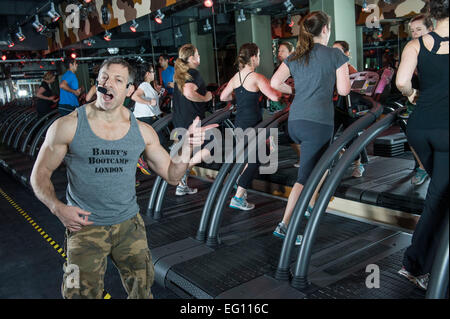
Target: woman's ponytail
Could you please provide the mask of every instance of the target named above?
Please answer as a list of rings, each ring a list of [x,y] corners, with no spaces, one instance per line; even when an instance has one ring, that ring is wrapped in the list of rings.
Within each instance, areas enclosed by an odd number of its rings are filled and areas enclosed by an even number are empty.
[[[179,56],[174,65],[175,71],[174,76],[174,80],[178,87],[181,92],[183,92],[184,86],[187,81],[192,79],[191,75],[188,72],[189,68],[189,64],[188,60],[190,56],[194,56],[197,50],[195,46],[191,44],[184,44],[179,50]]]
[[[290,61],[303,60],[306,65],[309,64],[310,54],[314,46],[314,38],[320,35],[322,31],[324,26],[329,26],[331,21],[330,16],[325,13],[321,11],[314,11],[309,14],[302,19],[300,23],[300,30],[297,44],[295,52],[290,58]]]

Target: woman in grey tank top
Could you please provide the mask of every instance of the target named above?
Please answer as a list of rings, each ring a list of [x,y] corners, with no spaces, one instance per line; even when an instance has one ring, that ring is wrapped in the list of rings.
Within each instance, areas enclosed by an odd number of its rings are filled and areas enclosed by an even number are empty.
[[[283,93],[296,95],[290,109],[289,120],[289,134],[296,144],[301,144],[301,155],[297,181],[292,189],[283,218],[273,233],[277,237],[285,239],[287,228],[296,203],[313,168],[331,141],[334,127],[334,109],[332,99],[335,84],[340,95],[348,95],[350,90],[350,82],[347,64],[348,58],[340,50],[327,47],[330,35],[331,18],[325,13],[321,11],[315,11],[303,18],[300,24],[300,30],[296,52],[283,62],[272,78],[271,85]],[[295,91],[284,82],[291,76],[295,79]],[[300,244],[301,238],[297,237],[296,244]]]

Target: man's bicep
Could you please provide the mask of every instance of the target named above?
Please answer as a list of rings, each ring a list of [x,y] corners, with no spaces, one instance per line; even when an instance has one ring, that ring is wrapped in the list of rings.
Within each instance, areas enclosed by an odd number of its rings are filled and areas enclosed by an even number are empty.
[[[161,145],[158,141],[157,143],[148,144],[145,149],[144,154],[147,163],[152,171],[163,178],[167,180],[168,176],[168,170],[171,160],[170,156],[167,152]]]
[[[144,156],[147,163],[151,169],[153,171],[157,174],[166,179],[168,174],[168,168],[170,164],[171,160],[169,155],[165,149],[160,145],[159,138],[155,130],[149,125],[144,123],[140,123],[140,129],[143,136],[146,144],[144,152]]]
[[[63,132],[59,132],[61,126],[56,122],[48,129],[45,140],[41,147],[34,165],[34,171],[35,169],[39,172],[44,173],[51,173],[59,167],[68,151],[68,145],[62,138],[64,134],[60,134]]]

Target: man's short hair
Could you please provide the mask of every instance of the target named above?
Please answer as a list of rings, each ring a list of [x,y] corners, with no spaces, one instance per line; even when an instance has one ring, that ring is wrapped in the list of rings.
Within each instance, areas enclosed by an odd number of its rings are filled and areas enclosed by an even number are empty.
[[[169,60],[169,56],[166,54],[162,54],[158,57],[162,57],[164,60],[168,61],[166,60]]]
[[[70,64],[74,64],[76,61],[76,59],[70,57],[66,57],[64,60],[64,65],[66,69],[69,69],[70,65]]]
[[[108,69],[108,67],[113,64],[118,64],[122,66],[127,68],[128,72],[128,83],[129,83],[133,84],[136,76],[136,72],[133,66],[128,62],[125,59],[116,57],[112,57],[105,60],[101,65],[99,69],[99,72],[105,65]]]
[[[292,43],[288,41],[283,41],[285,42],[281,42],[279,45],[279,47],[284,46],[287,48],[290,53],[292,53],[294,51],[294,47]]]

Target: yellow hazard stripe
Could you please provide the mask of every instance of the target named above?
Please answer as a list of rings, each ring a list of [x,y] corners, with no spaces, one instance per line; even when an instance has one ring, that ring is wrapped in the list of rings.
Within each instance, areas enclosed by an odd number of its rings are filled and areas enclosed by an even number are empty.
[[[30,224],[57,252],[61,256],[67,261],[67,257],[63,250],[45,231],[26,213],[18,204],[14,202],[14,200],[5,193],[1,187],[0,189],[0,193]],[[104,299],[111,299],[111,294],[110,296],[107,292],[104,297]]]

